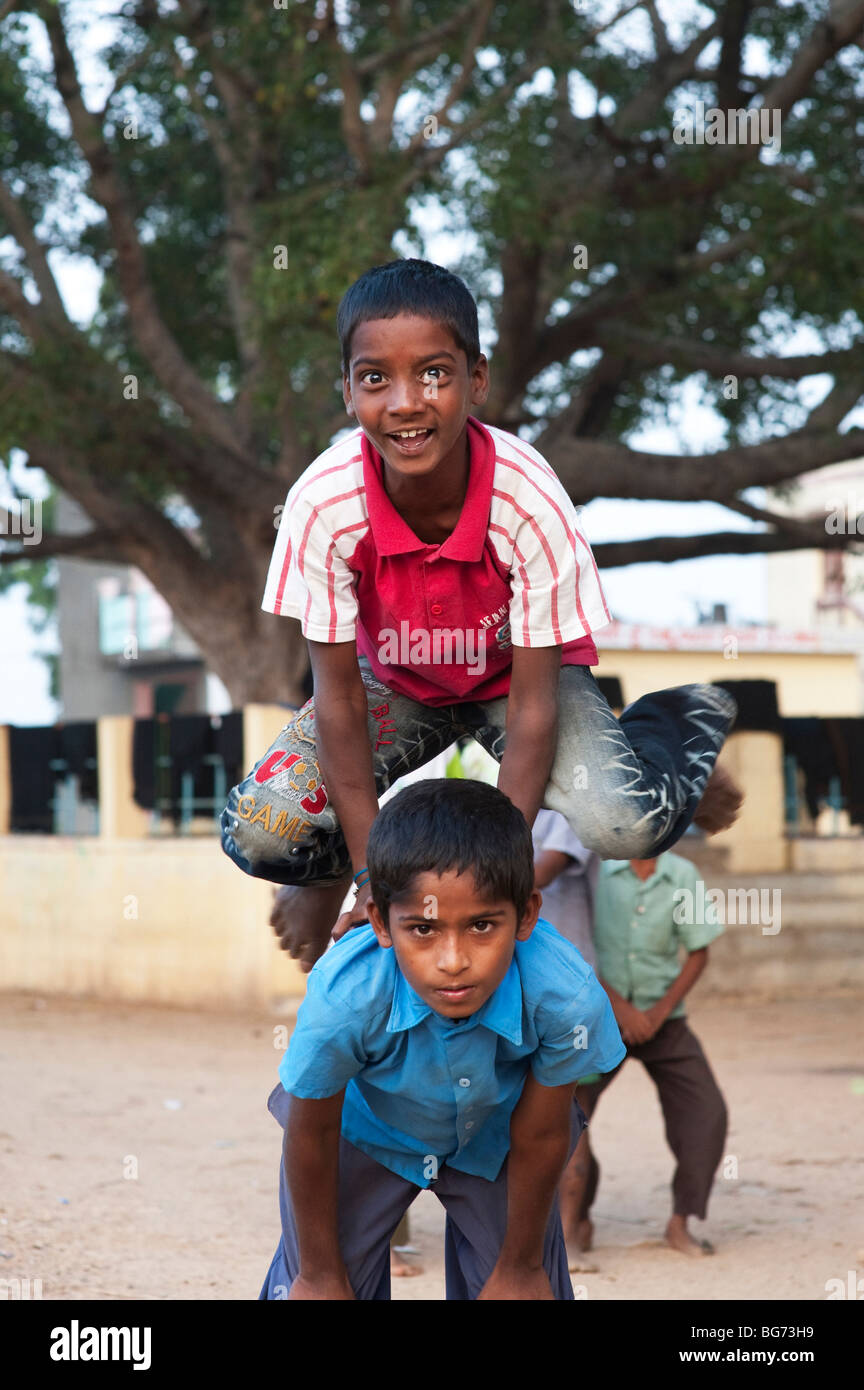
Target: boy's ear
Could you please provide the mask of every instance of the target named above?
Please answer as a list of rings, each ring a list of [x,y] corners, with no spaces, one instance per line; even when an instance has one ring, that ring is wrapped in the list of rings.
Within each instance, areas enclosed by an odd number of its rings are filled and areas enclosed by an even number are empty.
[[[485,354],[481,353],[476,364],[470,374],[471,380],[471,400],[473,405],[481,405],[485,403],[489,392],[489,365]]]
[[[354,406],[351,397],[350,387],[347,375],[343,373],[342,384],[342,391],[344,404],[349,415],[355,415]]]
[[[369,920],[375,932],[379,945],[385,948],[390,948],[393,944],[389,929],[371,897],[368,902],[368,910]]]
[[[516,930],[516,939],[522,941],[526,940],[530,937],[539,916],[542,900],[542,894],[535,888],[527,901],[525,912]]]

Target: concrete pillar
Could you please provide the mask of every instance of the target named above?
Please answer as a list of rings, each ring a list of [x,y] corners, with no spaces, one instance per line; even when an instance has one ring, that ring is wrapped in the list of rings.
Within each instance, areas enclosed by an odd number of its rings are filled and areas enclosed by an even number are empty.
[[[151,812],[141,808],[134,802],[132,756],[134,719],[128,716],[107,716],[97,720],[99,807],[99,836],[104,839],[146,837],[150,832]]]
[[[11,778],[11,765],[8,726],[0,725],[0,835],[10,834],[12,789]]]
[[[283,727],[289,723],[296,711],[288,707],[272,704],[250,704],[243,707],[243,741],[244,775],[250,771],[256,762],[260,761]]]
[[[720,761],[742,788],[745,798],[738,820],[728,829],[710,837],[707,844],[727,851],[728,873],[783,872],[789,867],[789,843],[786,837],[783,773],[783,744],[779,735],[766,732],[743,731],[731,735],[721,752]]]

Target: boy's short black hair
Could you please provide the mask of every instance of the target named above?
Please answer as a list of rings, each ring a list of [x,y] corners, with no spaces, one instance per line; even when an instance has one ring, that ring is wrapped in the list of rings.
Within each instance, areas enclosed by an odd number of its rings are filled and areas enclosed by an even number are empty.
[[[449,330],[459,347],[465,352],[469,372],[473,369],[480,355],[479,333],[476,303],[463,280],[443,267],[421,259],[405,258],[374,267],[364,273],[343,295],[337,313],[337,328],[341,344],[343,373],[348,374],[353,333],[358,325],[369,320],[391,318],[401,314],[411,314],[429,318],[442,324]]]
[[[491,897],[512,902],[521,921],[534,885],[533,836],[521,811],[497,788],[471,779],[428,779],[406,787],[382,808],[374,822],[368,842],[367,858],[372,898],[386,923],[391,901],[409,888],[418,873],[472,872],[478,891],[488,891]]]

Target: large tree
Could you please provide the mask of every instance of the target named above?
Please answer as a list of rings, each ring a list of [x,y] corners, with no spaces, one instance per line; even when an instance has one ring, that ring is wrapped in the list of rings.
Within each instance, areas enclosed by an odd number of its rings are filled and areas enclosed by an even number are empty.
[[[551,0],[535,5],[478,0],[316,0],[140,0],[120,6],[101,58],[113,81],[98,109],[82,93],[80,4],[0,0],[0,459],[19,449],[86,510],[92,529],[74,538],[48,531],[39,545],[1,547],[6,566],[70,555],[138,565],[165,597],[237,702],[295,697],[306,660],[298,626],[259,612],[277,510],[290,484],[347,420],[341,403],[334,317],[340,294],[367,266],[394,258],[394,245],[423,253],[415,212],[425,198],[439,201],[451,229],[471,232],[460,264],[493,324],[492,391],[482,418],[533,438],[579,503],[598,496],[713,501],[768,524],[767,529],[597,545],[600,564],[849,544],[849,537],[752,507],[745,490],[787,486],[799,473],[862,453],[863,430],[842,427],[863,394],[861,239],[864,208],[860,99],[864,0],[816,4],[713,0],[692,7],[652,0],[617,5]],[[707,456],[659,456],[628,447],[627,438],[674,402],[695,372],[727,424],[726,448]],[[771,156],[759,142],[683,143],[681,109],[699,102],[725,113],[760,104],[782,122],[782,149]],[[103,274],[98,313],[85,328],[69,320],[51,265],[52,249],[90,258]],[[826,372],[833,384],[819,406],[806,410],[799,383]],[[816,352],[786,355],[782,347],[802,325],[815,334]]]

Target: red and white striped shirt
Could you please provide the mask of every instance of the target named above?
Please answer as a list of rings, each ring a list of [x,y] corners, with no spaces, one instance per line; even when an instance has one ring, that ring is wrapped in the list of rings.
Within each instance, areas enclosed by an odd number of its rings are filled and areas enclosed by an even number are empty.
[[[548,463],[530,444],[505,431],[467,417],[470,456],[469,482],[460,518],[452,534],[441,544],[422,543],[394,507],[384,488],[382,459],[360,428],[322,453],[291,487],[282,513],[261,607],[266,611],[298,618],[307,639],[329,643],[355,641],[383,684],[420,702],[435,706],[508,694],[513,647],[562,646],[562,664],[597,664],[591,632],[611,622],[590,546],[580,531],[574,506]]]

